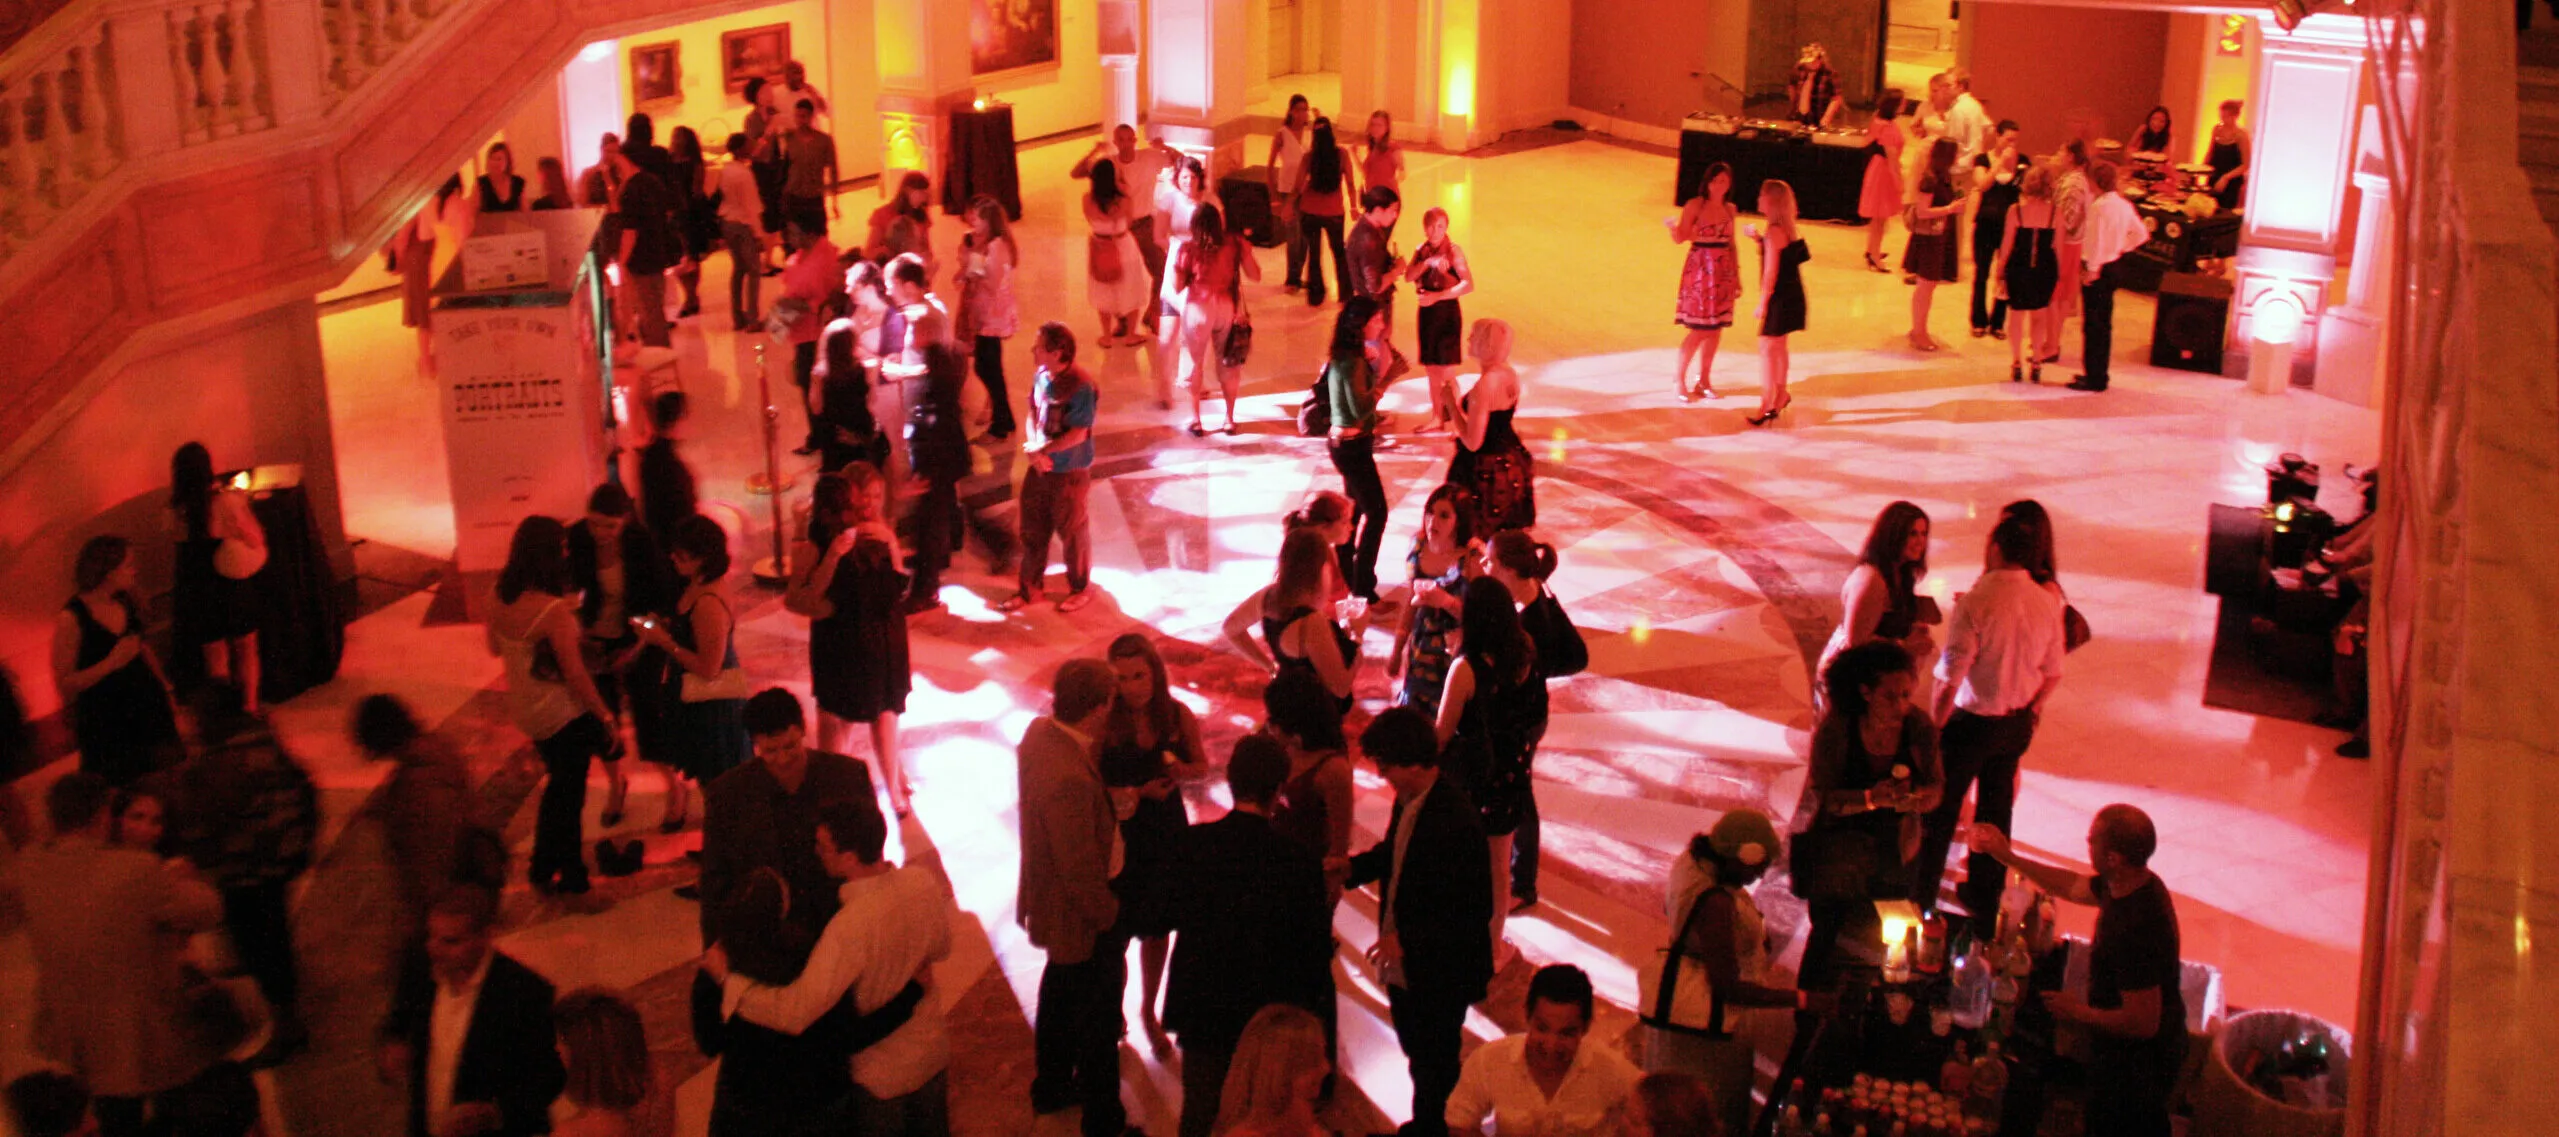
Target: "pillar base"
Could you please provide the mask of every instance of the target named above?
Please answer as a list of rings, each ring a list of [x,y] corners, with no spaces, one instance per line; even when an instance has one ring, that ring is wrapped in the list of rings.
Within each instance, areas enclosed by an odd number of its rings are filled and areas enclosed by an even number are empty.
[[[2289,305],[2299,317],[2299,330],[2294,340],[2293,381],[2296,385],[2313,385],[2321,352],[2318,335],[2326,309],[2327,292],[2336,270],[2335,256],[2260,246],[2242,246],[2235,261],[2234,315],[2227,345],[2234,359],[2244,358],[2257,340],[2256,317],[2271,305]]]

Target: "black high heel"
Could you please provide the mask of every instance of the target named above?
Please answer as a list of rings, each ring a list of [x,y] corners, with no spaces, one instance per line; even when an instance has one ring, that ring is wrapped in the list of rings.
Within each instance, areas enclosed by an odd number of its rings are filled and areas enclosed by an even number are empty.
[[[2040,385],[2041,381],[2040,376],[2040,372],[2041,362],[2030,365],[2029,371],[2029,380],[2035,384]]]
[[[2011,370],[2011,382],[2014,383],[2022,382],[2024,371],[2022,365],[2012,363]]]

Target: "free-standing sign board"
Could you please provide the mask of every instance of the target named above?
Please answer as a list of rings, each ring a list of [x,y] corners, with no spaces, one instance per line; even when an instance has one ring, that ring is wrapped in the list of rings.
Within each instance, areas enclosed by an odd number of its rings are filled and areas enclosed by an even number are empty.
[[[546,514],[569,522],[581,514],[587,495],[604,475],[605,448],[600,389],[582,294],[555,294],[562,304],[440,308],[433,319],[459,566],[465,573],[503,568],[514,528],[529,514]]]

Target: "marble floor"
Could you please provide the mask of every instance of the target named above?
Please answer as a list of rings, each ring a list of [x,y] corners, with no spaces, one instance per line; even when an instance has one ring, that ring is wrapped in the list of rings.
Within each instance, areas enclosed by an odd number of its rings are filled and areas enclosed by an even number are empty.
[[[1928,590],[1943,599],[1968,586],[1999,505],[2031,494],[2059,518],[2061,575],[2097,637],[2076,655],[2025,765],[2015,835],[2040,854],[2075,859],[2088,814],[2111,800],[2143,805],[2163,829],[2156,866],[2178,896],[2187,956],[2220,966],[2233,1005],[2291,1007],[2350,1022],[2371,803],[2367,766],[2332,756],[2338,733],[2201,704],[2216,607],[2200,588],[2207,505],[2263,500],[2259,464],[2289,450],[2336,468],[2377,454],[2375,415],[2303,392],[2256,397],[2236,381],[2145,367],[2151,303],[2129,293],[2119,308],[2115,389],[2101,396],[2006,382],[2006,344],[1966,338],[1962,292],[1941,294],[1932,324],[1948,349],[1923,355],[1906,346],[1909,289],[1860,266],[1857,230],[1810,224],[1812,328],[1794,339],[1794,409],[1767,430],[1742,425],[1761,382],[1752,342],[1739,336],[1715,362],[1721,401],[1684,405],[1670,393],[1678,249],[1663,237],[1670,158],[1597,140],[1562,139],[1479,158],[1413,153],[1401,244],[1417,244],[1421,206],[1444,205],[1480,280],[1466,312],[1511,320],[1528,393],[1518,421],[1539,459],[1540,531],[1562,554],[1554,588],[1592,641],[1593,667],[1556,687],[1555,723],[1537,767],[1547,860],[1544,902],[1509,925],[1528,963],[1579,962],[1615,1008],[1633,1000],[1634,969],[1664,936],[1658,881],[1671,853],[1727,807],[1795,809],[1810,726],[1807,663],[1837,617],[1836,591],[1870,517],[1896,497],[1919,502],[1937,524]],[[1029,1007],[1042,961],[1014,923],[1013,746],[1056,664],[1136,627],[1160,637],[1181,697],[1205,715],[1215,752],[1251,725],[1260,679],[1219,631],[1227,612],[1268,578],[1281,513],[1334,477],[1320,447],[1287,421],[1316,368],[1332,316],[1278,290],[1279,251],[1262,250],[1265,283],[1245,289],[1259,331],[1239,436],[1191,440],[1156,403],[1148,349],[1090,352],[1104,391],[1093,514],[1102,602],[1076,613],[991,611],[1008,587],[971,549],[943,591],[949,610],[914,621],[916,684],[904,735],[921,824],[953,873],[958,952],[937,971],[936,993],[959,1023],[955,1121],[968,1134],[1028,1131]],[[377,689],[406,694],[490,776],[482,797],[529,844],[528,788],[506,766],[524,746],[495,708],[496,667],[450,605],[423,591],[358,622],[341,679],[278,710],[341,824],[378,779],[339,737],[346,707]],[[512,893],[503,946],[566,987],[600,983],[633,991],[680,1092],[686,1133],[700,1133],[711,1076],[682,1033],[681,993],[694,943],[681,851],[696,837],[659,838],[656,775],[639,773],[623,835],[646,837],[651,867],[570,908]],[[350,534],[441,558],[454,541],[434,399],[392,302],[337,310],[322,321]],[[276,1075],[279,1132],[369,1133],[388,1101],[358,1065],[379,978],[364,915],[383,902],[368,826],[332,825],[339,839],[305,891],[300,922],[335,1045]],[[749,338],[726,330],[724,259],[705,273],[706,312],[677,333],[678,375],[698,406],[691,454],[713,512],[761,549],[764,507],[745,482],[763,464]],[[1067,169],[1083,142],[1026,149],[1021,309],[1092,334]],[[1402,1121],[1410,1090],[1366,962],[1341,954],[1347,1128]],[[804,623],[751,587],[739,641],[756,679],[805,688]],[[1448,458],[1445,441],[1415,435],[1380,458],[1395,506],[1386,561],[1398,562]],[[1178,1069],[1134,1032],[1123,1062],[1134,1117],[1166,1134],[1178,1109]],[[1480,1039],[1516,1022],[1525,966],[1512,969],[1469,1026]],[[1354,899],[1336,928],[1347,946],[1369,942],[1374,904]],[[1004,466],[982,461],[975,500],[1005,517]],[[1369,639],[1366,706],[1383,705],[1383,629]],[[1361,828],[1382,830],[1385,787],[1362,775]],[[0,948],[0,999],[24,988],[23,951]],[[856,234],[874,195],[846,193],[838,232]],[[1392,412],[1427,406],[1418,382],[1389,393]],[[1194,816],[1215,815],[1222,790],[1189,788]],[[1598,1033],[1616,1041],[1632,1019],[1611,1009]]]

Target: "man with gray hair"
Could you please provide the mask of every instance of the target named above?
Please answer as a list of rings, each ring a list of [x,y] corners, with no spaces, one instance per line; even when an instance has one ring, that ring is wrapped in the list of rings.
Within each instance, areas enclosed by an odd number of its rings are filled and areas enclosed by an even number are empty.
[[[1995,857],[2061,899],[2100,909],[2090,951],[2088,994],[2084,1001],[2060,990],[2044,994],[2045,1003],[2057,1019],[2088,1026],[2095,1051],[2087,1116],[2089,1137],[2164,1137],[2171,1132],[2169,1103],[2188,1043],[2178,921],[2171,895],[2147,863],[2159,844],[2154,823],[2143,811],[2126,803],[2101,808],[2092,822],[2086,840],[2093,876],[2021,856],[1997,826],[1976,823],[1968,838],[1973,851]]]
[[[1032,721],[1017,749],[1020,833],[1017,919],[1033,944],[1048,953],[1035,1011],[1035,1073],[1030,1092],[1035,1113],[1054,1113],[1081,1104],[1084,1137],[1122,1137],[1128,1126],[1119,1095],[1117,1045],[1122,1029],[1126,934],[1118,930],[1120,904],[1110,885],[1123,864],[1117,817],[1098,767],[1098,748],[1111,708],[1116,679],[1110,665],[1094,658],[1066,660],[1054,678],[1052,713]]]

